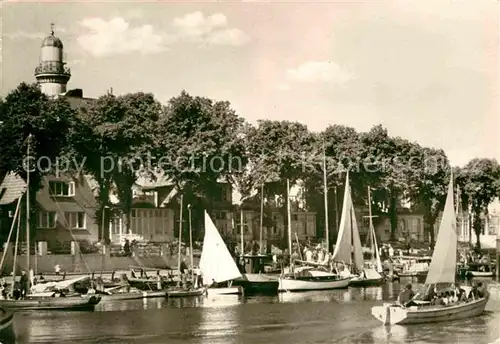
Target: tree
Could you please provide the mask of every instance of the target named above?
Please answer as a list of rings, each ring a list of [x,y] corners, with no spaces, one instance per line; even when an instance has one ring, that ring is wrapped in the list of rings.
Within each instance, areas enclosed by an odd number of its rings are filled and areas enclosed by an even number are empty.
[[[313,154],[311,150],[314,137],[303,124],[297,122],[262,120],[254,127],[249,127],[246,137],[247,152],[251,167],[250,184],[253,189],[259,189],[261,185],[265,184],[265,197],[269,199],[278,197],[278,205],[285,220],[285,229],[288,224],[286,213],[286,181],[289,180],[291,187],[307,174],[309,154]],[[288,240],[287,231],[283,239]]]
[[[434,229],[436,221],[444,207],[450,175],[449,162],[443,150],[430,148],[421,148],[413,157],[410,166],[412,170],[411,176],[412,180],[409,191],[409,197],[414,206],[415,210],[422,211],[424,215],[424,233],[430,236],[431,246],[435,243]]]
[[[488,206],[498,194],[497,182],[500,177],[500,167],[497,161],[493,159],[476,159],[470,161],[461,171],[462,172],[459,179],[463,191],[470,206],[473,217],[473,228],[476,235],[477,243],[477,248],[480,249],[480,236],[483,230],[481,215],[488,215]]]
[[[130,229],[130,216],[133,199],[133,187],[137,180],[140,174],[148,178],[154,178],[153,167],[151,160],[156,148],[156,139],[157,123],[162,114],[163,109],[160,103],[156,101],[153,95],[140,92],[119,96],[116,100],[119,104],[123,113],[121,118],[113,118],[107,119],[117,125],[111,126],[112,131],[107,133],[108,138],[110,135],[118,144],[112,146],[116,149],[110,152],[117,160],[112,172],[112,179],[115,185],[120,204],[120,209],[123,216],[123,222],[125,230],[128,233]]]
[[[180,95],[171,99],[166,106],[165,115],[159,122],[159,134],[158,139],[161,152],[158,157],[157,162],[158,166],[184,196],[184,205],[191,204],[193,211],[193,228],[201,228],[203,209],[211,212],[213,202],[221,191],[221,186],[218,182],[229,178],[245,168],[246,160],[245,151],[242,138],[244,126],[244,120],[236,114],[228,101],[216,101],[206,98],[192,96],[183,91]]]
[[[32,228],[36,228],[36,195],[42,186],[43,177],[54,172],[56,160],[67,146],[69,129],[74,126],[75,113],[64,98],[48,99],[40,90],[37,84],[28,85],[22,82],[17,88],[9,93],[1,106],[0,145],[0,170],[4,173],[10,171],[14,172],[26,181],[29,166],[30,176],[29,191],[30,195]],[[30,159],[27,159],[28,142],[30,147]]]
[[[78,113],[77,122],[71,133],[72,153],[75,158],[83,162],[84,171],[93,177],[97,185],[97,210],[95,215],[95,219],[100,229],[99,234],[100,240],[108,240],[109,236],[109,231],[107,217],[111,216],[110,211],[106,212],[106,209],[110,208],[110,202],[109,197],[112,186],[112,178],[114,169],[119,157],[116,153],[121,151],[128,146],[128,142],[116,133],[119,128],[118,124],[125,115],[126,109],[123,105],[115,96],[108,94],[98,98],[90,103]]]

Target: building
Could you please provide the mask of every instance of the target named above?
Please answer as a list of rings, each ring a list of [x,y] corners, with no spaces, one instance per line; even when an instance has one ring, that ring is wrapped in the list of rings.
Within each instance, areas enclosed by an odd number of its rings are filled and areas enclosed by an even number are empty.
[[[36,224],[31,237],[36,241],[47,242],[48,249],[53,252],[70,250],[70,241],[90,241],[98,236],[98,228],[94,221],[95,209],[95,199],[87,181],[86,177],[56,176],[47,176],[42,181],[41,190],[36,194],[37,211],[35,215],[36,219]],[[1,230],[3,234],[9,232],[18,200],[24,196],[26,191],[26,183],[14,173],[9,173],[0,184],[0,206],[2,210]],[[23,208],[21,214],[22,219],[26,216]],[[23,235],[20,241],[25,241]]]

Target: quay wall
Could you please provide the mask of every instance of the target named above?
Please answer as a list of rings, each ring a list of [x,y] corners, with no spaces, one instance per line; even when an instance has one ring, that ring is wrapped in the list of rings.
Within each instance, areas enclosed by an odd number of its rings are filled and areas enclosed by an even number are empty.
[[[132,266],[137,267],[160,269],[177,269],[178,261],[178,255],[164,254],[145,256],[139,256],[134,254],[128,257],[120,256],[110,256],[109,251],[104,253],[95,253],[83,254],[79,253],[73,254],[30,255],[30,268],[38,273],[49,274],[53,274],[55,265],[59,265],[62,272],[69,274],[88,273],[104,271],[125,270]],[[12,250],[7,250],[1,270],[1,275],[11,275],[14,264],[14,256]],[[18,275],[21,270],[26,270],[27,266],[27,255],[18,255],[16,261],[16,272]],[[194,265],[198,267],[199,258],[194,256]],[[189,256],[185,255],[181,255],[181,259],[186,259],[189,263]]]

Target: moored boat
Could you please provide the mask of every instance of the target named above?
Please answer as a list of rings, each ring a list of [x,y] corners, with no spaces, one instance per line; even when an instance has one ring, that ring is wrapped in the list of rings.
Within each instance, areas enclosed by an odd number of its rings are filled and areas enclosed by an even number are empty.
[[[63,297],[65,296],[56,296],[57,292],[48,292],[46,293],[32,294],[23,299],[13,300],[0,300],[0,306],[3,307],[14,310],[94,310],[94,307],[100,302],[101,298],[99,295],[79,295]]]
[[[184,289],[181,288],[177,289],[168,290],[166,295],[170,298],[181,297],[190,297],[201,296],[206,294],[206,288],[198,288]]]
[[[486,290],[483,295],[478,294],[479,297],[467,301],[462,300],[446,305],[432,305],[432,300],[425,298],[431,290],[437,290],[438,286],[449,285],[454,285],[456,276],[457,254],[456,216],[454,209],[453,184],[453,177],[451,177],[448,189],[447,198],[440,225],[437,239],[431,262],[425,283],[422,289],[424,293],[418,293],[410,302],[411,306],[396,304],[388,304],[372,307],[371,314],[385,325],[402,324],[412,324],[447,321],[469,318],[477,316],[483,313],[489,298],[489,294]]]
[[[15,342],[15,334],[13,325],[14,319],[14,313],[8,309],[0,307],[0,343],[11,343]]]
[[[205,220],[205,232],[203,244],[203,248],[199,264],[202,277],[208,295],[231,295],[243,293],[243,288],[239,286],[233,286],[232,281],[237,278],[241,277],[240,271],[218,231],[215,225],[206,211],[204,212]]]
[[[350,278],[343,278],[336,274],[331,273],[327,271],[323,271],[317,268],[307,266],[295,268],[295,272],[286,274],[279,278],[279,283],[278,292],[298,292],[302,291],[325,290],[347,288],[349,284]]]
[[[350,279],[342,277],[335,273],[329,271],[325,268],[312,266],[294,266],[296,262],[291,260],[289,272],[283,271],[278,280],[278,292],[293,292],[319,290],[327,290],[347,287]],[[292,246],[291,239],[292,235],[291,224],[291,213],[289,191],[289,180],[287,180],[287,204],[289,248],[289,252],[292,252]]]

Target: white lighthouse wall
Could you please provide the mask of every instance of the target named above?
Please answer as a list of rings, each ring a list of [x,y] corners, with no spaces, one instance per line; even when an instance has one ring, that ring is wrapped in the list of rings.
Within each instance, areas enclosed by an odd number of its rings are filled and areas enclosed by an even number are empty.
[[[66,92],[66,86],[65,84],[57,83],[52,83],[48,82],[50,83],[42,83],[40,84],[41,88],[41,92],[47,95],[48,96],[55,96]]]
[[[55,61],[62,62],[63,60],[63,50],[59,48],[51,46],[46,46],[41,48],[41,53],[40,60],[43,61]]]

